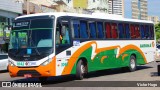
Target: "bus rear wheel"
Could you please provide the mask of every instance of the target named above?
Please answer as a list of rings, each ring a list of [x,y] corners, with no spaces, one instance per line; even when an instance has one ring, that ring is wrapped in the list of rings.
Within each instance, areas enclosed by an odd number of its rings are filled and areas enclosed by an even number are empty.
[[[137,66],[136,61],[136,57],[133,55],[131,55],[129,65],[129,71],[131,71],[131,72],[135,71]]]
[[[82,60],[80,60],[77,65],[76,72],[76,78],[80,80],[82,80],[84,77],[85,72],[86,74],[86,66]]]

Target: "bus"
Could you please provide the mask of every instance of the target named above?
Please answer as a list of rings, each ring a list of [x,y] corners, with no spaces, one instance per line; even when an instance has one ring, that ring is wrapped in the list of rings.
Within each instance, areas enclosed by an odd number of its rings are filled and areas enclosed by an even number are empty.
[[[61,12],[56,12],[54,13],[48,13],[34,14],[22,16],[15,18],[13,23],[13,27],[10,34],[10,38],[8,54],[9,64],[8,69],[11,77],[37,77],[41,81],[46,81],[48,77],[55,76],[60,76],[73,74],[79,79],[83,79],[86,74],[93,71],[108,69],[117,68],[126,68],[130,71],[135,71],[137,66],[146,64],[154,61],[154,59],[156,48],[154,25],[153,22],[149,21],[124,18],[120,16],[100,13],[84,14],[71,13]]]

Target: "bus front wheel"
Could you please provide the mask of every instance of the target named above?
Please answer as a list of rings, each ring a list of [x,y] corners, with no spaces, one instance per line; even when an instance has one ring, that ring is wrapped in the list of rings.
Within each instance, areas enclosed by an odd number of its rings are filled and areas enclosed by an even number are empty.
[[[80,60],[77,65],[76,72],[76,78],[80,80],[82,80],[84,77],[84,75],[86,71],[86,67],[83,61],[81,60]]]

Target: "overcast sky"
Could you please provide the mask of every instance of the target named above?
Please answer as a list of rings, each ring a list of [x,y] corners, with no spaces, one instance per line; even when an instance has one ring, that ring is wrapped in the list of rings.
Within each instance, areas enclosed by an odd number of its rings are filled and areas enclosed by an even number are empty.
[[[148,0],[148,15],[159,16],[160,18],[160,0]],[[131,7],[131,0],[125,0],[125,17],[127,18],[131,18],[132,16],[131,10],[132,12]]]

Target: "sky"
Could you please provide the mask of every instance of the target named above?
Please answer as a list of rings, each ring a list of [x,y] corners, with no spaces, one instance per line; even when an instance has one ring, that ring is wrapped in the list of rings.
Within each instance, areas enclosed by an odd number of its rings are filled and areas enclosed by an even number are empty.
[[[151,16],[159,16],[160,19],[160,0],[148,0],[148,15]],[[131,0],[125,0],[125,17],[128,18],[132,18],[132,14],[131,11],[132,13],[131,6]]]

